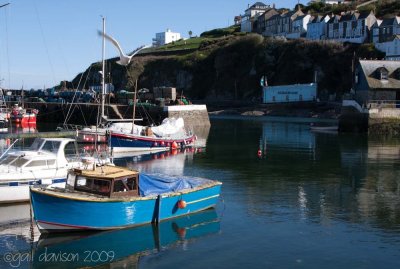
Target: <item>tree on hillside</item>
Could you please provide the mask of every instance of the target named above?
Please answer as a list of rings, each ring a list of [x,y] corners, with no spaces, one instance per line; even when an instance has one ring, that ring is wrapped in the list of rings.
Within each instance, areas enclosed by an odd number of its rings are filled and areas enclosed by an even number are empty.
[[[192,32],[190,29],[188,33],[190,38],[191,38],[193,33]]]

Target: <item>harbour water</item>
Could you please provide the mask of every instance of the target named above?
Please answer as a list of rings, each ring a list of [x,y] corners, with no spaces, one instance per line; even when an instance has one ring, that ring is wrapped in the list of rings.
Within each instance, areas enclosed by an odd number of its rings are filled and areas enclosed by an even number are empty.
[[[116,164],[136,168],[142,171],[199,176],[223,181],[222,198],[216,209],[165,222],[158,227],[150,225],[126,230],[87,234],[73,234],[45,237],[29,224],[30,211],[28,205],[0,206],[0,268],[69,268],[84,267],[109,268],[396,268],[400,266],[400,138],[372,137],[364,135],[310,132],[310,120],[270,118],[216,118],[212,120],[206,148],[201,150],[142,156],[127,156],[115,160]]]

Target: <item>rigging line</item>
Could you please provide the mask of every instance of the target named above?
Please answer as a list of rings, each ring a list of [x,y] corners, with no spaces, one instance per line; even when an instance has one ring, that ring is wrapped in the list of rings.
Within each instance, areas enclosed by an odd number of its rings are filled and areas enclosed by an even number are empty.
[[[74,111],[75,111],[76,105],[75,106],[71,113],[71,111],[73,104],[73,102],[71,102],[71,105],[68,110],[67,115],[65,118],[64,123],[65,124],[69,121],[72,116]],[[78,89],[79,89],[79,85],[81,84],[84,73],[82,73],[79,80],[77,89],[75,91],[72,100],[74,100]],[[87,81],[87,76],[88,78],[92,66],[90,66],[88,72],[86,79]],[[85,81],[84,86],[86,83]],[[84,88],[83,86],[82,88]]]
[[[54,84],[56,84],[56,79],[54,70],[52,62],[50,56],[46,41],[43,30],[39,15],[38,9],[37,8],[36,1],[34,0],[32,1],[35,9],[36,15],[39,25],[42,37],[45,47],[45,49],[50,66],[52,75],[53,77]]]

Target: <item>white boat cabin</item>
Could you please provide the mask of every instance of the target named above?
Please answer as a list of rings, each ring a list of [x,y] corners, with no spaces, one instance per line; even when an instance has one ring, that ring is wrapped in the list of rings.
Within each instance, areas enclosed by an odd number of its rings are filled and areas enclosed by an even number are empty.
[[[0,162],[0,166],[6,166],[10,169],[14,168],[20,171],[25,169],[34,170],[53,168],[66,167],[71,162],[75,162],[79,161],[79,154],[77,145],[75,140],[66,138],[36,138],[31,146],[26,150],[10,151]]]

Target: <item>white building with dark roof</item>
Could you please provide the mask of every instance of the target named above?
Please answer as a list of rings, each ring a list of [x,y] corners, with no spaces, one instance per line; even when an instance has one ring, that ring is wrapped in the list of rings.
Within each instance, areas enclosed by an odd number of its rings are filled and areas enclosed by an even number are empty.
[[[270,5],[267,5],[261,2],[256,2],[256,3],[250,6],[249,4],[248,8],[245,11],[245,15],[242,15],[241,22],[241,32],[252,32],[253,28],[253,23],[257,20],[258,16],[262,14],[266,11],[271,8]]]

